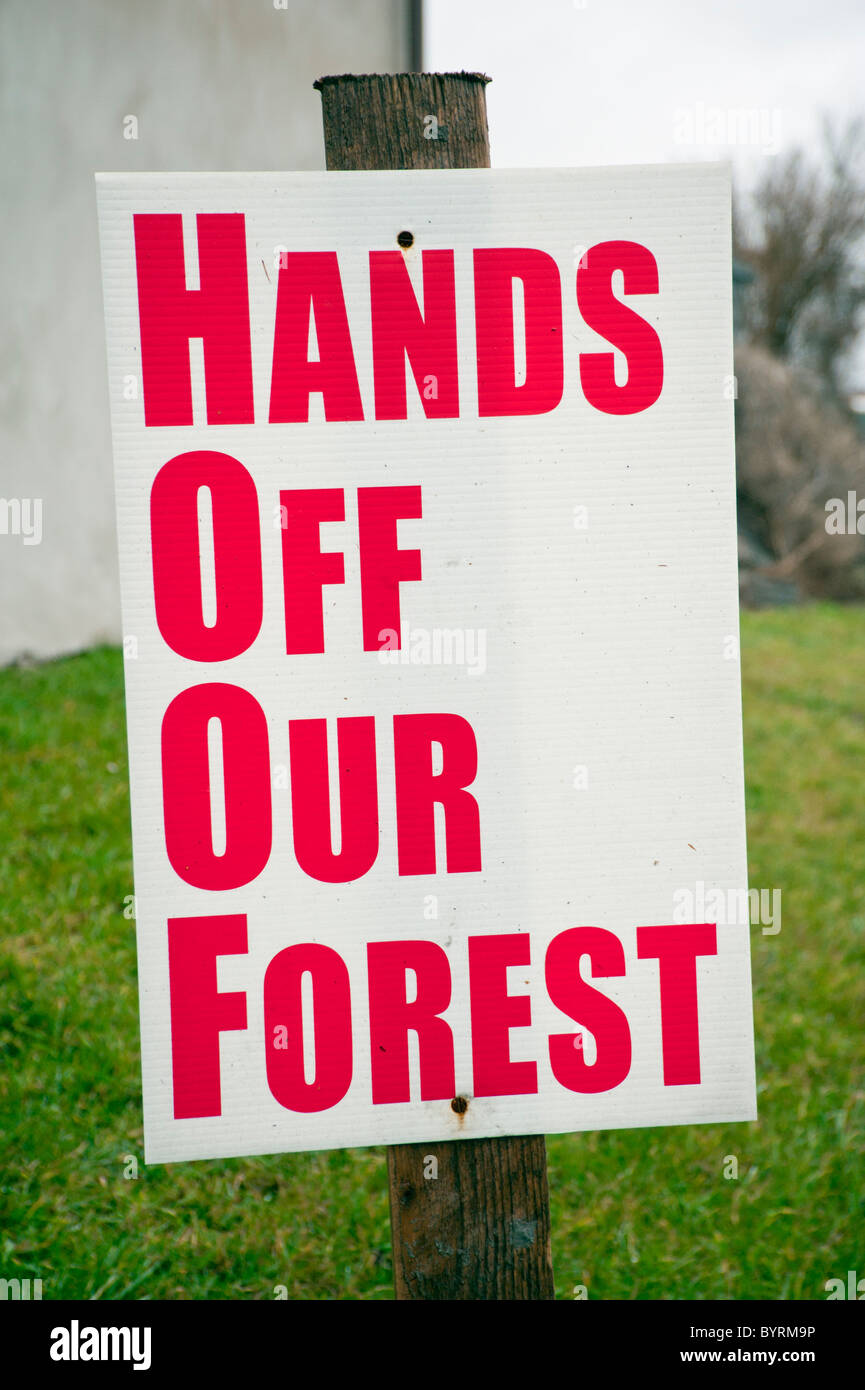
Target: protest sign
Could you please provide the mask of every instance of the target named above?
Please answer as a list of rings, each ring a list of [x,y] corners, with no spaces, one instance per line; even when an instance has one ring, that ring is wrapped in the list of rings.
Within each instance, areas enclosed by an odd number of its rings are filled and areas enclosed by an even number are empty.
[[[121,567],[147,1159],[162,1161],[346,1146],[755,1118],[748,921],[683,921],[676,905],[693,885],[740,895],[746,883],[738,634],[728,170],[713,165],[577,170],[98,176]]]

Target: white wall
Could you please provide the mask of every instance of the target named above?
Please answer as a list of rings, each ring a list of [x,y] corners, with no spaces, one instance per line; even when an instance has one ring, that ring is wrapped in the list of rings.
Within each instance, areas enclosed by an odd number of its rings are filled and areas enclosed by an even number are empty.
[[[323,73],[397,71],[409,68],[409,0],[287,0],[287,9],[276,9],[272,0],[5,0],[0,9],[0,102],[3,136],[0,152],[0,499],[42,499],[42,537],[38,545],[15,533],[15,514],[0,505],[0,665],[24,655],[42,658],[120,639],[113,491],[94,180],[94,170],[324,169],[320,98],[310,84]],[[124,139],[125,116],[138,117],[139,139]]]

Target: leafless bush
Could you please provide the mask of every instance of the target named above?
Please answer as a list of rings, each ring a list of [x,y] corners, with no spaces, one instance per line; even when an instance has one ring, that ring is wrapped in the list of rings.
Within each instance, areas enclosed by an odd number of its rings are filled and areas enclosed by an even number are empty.
[[[844,372],[850,349],[861,331],[865,304],[865,125],[855,120],[841,134],[825,123],[822,153],[811,160],[800,148],[769,161],[764,175],[748,198],[736,194],[734,216],[734,250],[737,258],[751,268],[755,277],[743,300],[745,336],[775,356],[811,368],[826,391],[843,400]]]
[[[809,595],[844,600],[865,598],[865,535],[828,533],[826,503],[832,498],[846,498],[850,490],[865,499],[865,442],[843,411],[821,393],[819,380],[804,370],[780,361],[762,347],[741,344],[737,349],[737,484],[739,511],[742,602],[758,604]]]

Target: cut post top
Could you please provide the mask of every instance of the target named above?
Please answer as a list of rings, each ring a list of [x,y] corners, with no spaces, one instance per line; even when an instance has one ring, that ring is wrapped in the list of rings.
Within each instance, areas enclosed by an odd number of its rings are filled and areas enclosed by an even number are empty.
[[[491,80],[484,73],[352,74],[322,76],[312,85],[321,92],[327,169],[335,171],[477,168],[491,167],[484,86]]]

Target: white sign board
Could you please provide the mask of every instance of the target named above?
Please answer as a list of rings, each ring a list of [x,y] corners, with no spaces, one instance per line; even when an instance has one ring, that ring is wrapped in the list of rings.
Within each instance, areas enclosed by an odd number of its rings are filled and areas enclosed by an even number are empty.
[[[755,1107],[739,677],[728,168],[708,165],[577,170],[98,176],[121,572],[141,1010],[146,1159],[158,1161],[471,1137],[754,1119]]]

